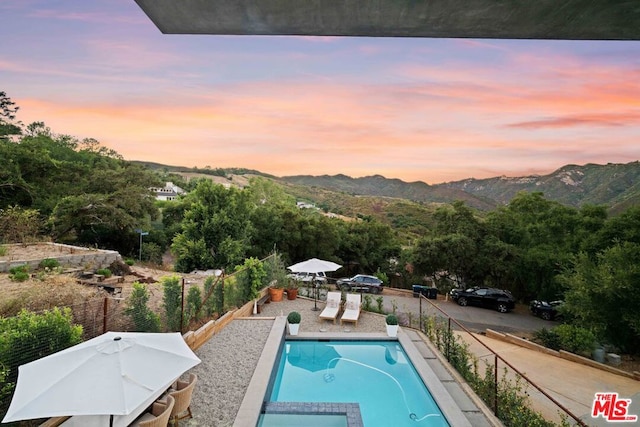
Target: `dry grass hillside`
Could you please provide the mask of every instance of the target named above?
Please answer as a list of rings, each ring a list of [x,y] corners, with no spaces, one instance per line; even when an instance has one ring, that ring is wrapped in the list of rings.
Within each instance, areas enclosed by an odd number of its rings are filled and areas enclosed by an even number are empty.
[[[133,265],[127,274],[123,276],[122,293],[116,297],[96,286],[78,283],[77,271],[48,272],[43,270],[31,272],[30,278],[22,282],[13,281],[8,273],[0,273],[0,317],[15,316],[22,308],[37,312],[56,307],[72,307],[76,318],[87,327],[89,320],[85,319],[92,312],[94,317],[100,316],[105,297],[109,297],[109,306],[113,313],[114,319],[121,316],[124,303],[131,293],[133,282],[146,282],[150,295],[149,305],[155,312],[161,313],[163,293],[160,281],[163,277],[176,275],[175,272],[145,265]],[[55,247],[44,245],[11,245],[8,251],[0,257],[0,261],[45,259],[54,257],[60,252]],[[186,288],[196,284],[202,286],[205,276],[193,274],[180,274],[185,280]],[[121,319],[109,327],[116,330],[127,319]]]

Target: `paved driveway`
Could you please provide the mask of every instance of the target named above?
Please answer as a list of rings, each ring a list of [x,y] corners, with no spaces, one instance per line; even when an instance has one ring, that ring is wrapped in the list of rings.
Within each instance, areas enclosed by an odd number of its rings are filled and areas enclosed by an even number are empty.
[[[443,315],[440,311],[433,307],[432,304],[436,306],[443,312],[460,322],[464,326],[474,332],[481,332],[489,328],[503,333],[520,334],[529,334],[544,327],[549,328],[556,326],[556,322],[544,320],[532,315],[529,311],[527,306],[518,305],[515,310],[508,313],[500,313],[495,310],[469,306],[463,307],[450,300],[445,300],[444,296],[439,295],[437,300],[426,300],[422,298],[414,298],[411,293],[405,294],[391,294],[396,291],[387,289],[383,293],[383,306],[386,311],[392,311],[395,304],[397,313],[411,313],[412,320],[417,321],[421,304],[423,315]],[[371,295],[373,307],[377,306],[376,299],[378,295]]]

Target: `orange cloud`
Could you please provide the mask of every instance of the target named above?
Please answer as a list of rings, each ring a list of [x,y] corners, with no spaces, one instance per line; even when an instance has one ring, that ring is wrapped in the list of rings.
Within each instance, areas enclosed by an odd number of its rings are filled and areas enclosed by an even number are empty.
[[[638,159],[637,139],[630,135],[618,135],[616,154],[595,148],[603,143],[603,137],[565,130],[605,124],[612,128],[638,126],[638,112],[629,109],[629,98],[633,96],[632,72],[617,74],[620,78],[606,82],[606,90],[589,80],[577,82],[571,87],[527,86],[517,81],[489,79],[489,70],[460,70],[453,78],[443,70],[412,68],[416,81],[369,84],[316,79],[310,81],[268,81],[220,85],[166,86],[156,94],[127,98],[125,102],[86,98],[79,102],[20,100],[21,114],[28,114],[34,120],[44,120],[53,129],[84,137],[94,137],[130,159],[141,159],[188,166],[247,167],[278,175],[344,173],[354,176],[377,174],[433,183],[473,176],[480,178],[505,174],[521,174],[522,169],[547,173],[565,163],[576,162],[587,145],[593,155],[584,161],[629,161]],[[541,137],[534,135],[547,129],[563,131]]]

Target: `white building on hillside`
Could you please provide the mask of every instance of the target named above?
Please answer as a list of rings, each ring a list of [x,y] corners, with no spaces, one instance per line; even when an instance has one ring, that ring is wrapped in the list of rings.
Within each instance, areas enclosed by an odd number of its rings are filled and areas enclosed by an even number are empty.
[[[185,191],[171,182],[166,182],[165,187],[161,188],[154,187],[150,190],[156,193],[156,199],[159,200],[168,200],[166,201],[174,200],[180,195],[185,193]]]

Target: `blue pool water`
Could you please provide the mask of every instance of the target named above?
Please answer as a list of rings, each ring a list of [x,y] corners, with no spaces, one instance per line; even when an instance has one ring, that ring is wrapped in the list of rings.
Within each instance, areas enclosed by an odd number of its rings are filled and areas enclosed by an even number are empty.
[[[446,420],[399,343],[394,341],[287,341],[283,350],[278,370],[269,400],[279,402],[358,402],[365,427],[398,427],[449,426]]]

